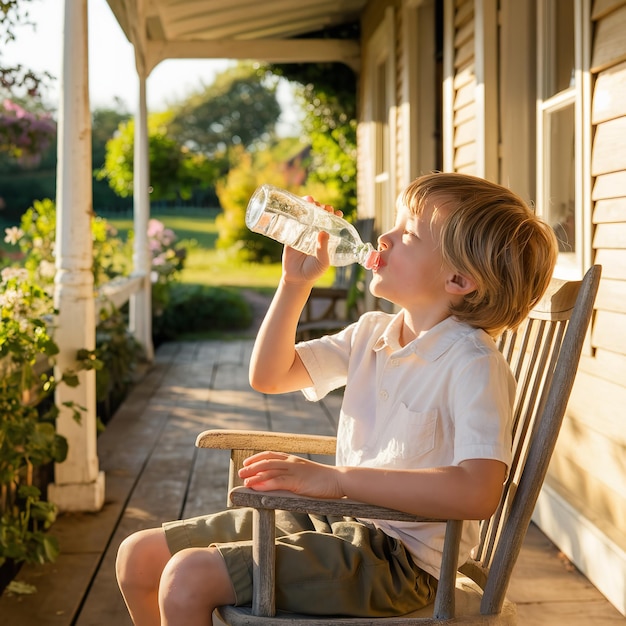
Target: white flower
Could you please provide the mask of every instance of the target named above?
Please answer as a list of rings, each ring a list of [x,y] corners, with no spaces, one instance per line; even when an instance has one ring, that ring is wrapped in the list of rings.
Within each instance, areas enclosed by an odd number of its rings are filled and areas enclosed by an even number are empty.
[[[55,264],[49,261],[42,260],[39,265],[39,275],[43,278],[54,278],[56,271]]]
[[[16,245],[22,237],[24,233],[21,228],[17,227],[18,226],[14,226],[9,228],[5,228],[5,236],[4,241],[12,245]]]
[[[29,274],[27,269],[21,268],[17,268],[7,267],[2,270],[0,274],[2,282],[7,282],[14,278],[19,282],[23,281],[28,280]]]

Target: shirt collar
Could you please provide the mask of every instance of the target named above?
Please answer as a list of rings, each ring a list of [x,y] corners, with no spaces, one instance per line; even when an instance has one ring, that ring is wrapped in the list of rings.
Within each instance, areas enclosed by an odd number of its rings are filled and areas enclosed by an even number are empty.
[[[474,328],[457,320],[451,316],[440,322],[421,336],[411,341],[405,346],[401,346],[399,340],[405,314],[401,311],[393,317],[380,337],[373,346],[375,353],[384,349],[400,353],[399,356],[404,356],[413,353],[427,361],[434,361],[444,354],[453,345],[462,338],[475,330]]]

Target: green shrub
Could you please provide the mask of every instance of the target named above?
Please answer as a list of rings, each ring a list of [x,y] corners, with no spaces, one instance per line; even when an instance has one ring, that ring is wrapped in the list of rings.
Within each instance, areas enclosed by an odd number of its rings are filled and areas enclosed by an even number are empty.
[[[238,291],[214,286],[182,284],[172,285],[169,302],[161,315],[153,318],[153,334],[157,343],[178,338],[186,334],[202,333],[207,334],[241,330],[249,327],[252,321],[252,311],[250,305]]]

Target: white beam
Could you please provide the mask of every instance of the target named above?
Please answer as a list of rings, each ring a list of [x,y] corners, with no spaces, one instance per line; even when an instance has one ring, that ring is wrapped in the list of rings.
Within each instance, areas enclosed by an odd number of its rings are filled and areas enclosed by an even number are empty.
[[[344,63],[356,71],[359,69],[360,49],[358,42],[349,40],[301,39],[225,39],[221,40],[176,42],[146,42],[146,69],[148,73],[163,60],[176,58],[205,59],[252,59],[274,63],[337,62]]]

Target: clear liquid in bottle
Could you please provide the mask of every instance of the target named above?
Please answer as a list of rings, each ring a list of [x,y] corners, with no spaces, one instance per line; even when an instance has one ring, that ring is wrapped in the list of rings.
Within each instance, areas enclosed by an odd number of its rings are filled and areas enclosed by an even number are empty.
[[[358,262],[370,270],[375,264],[378,254],[370,243],[363,243],[355,227],[342,218],[321,208],[315,204],[284,190],[268,185],[262,185],[255,192],[249,202],[246,214],[246,224],[252,231],[265,235],[306,254],[315,255],[318,233],[323,230],[329,234],[328,251],[331,265],[342,266]]]

